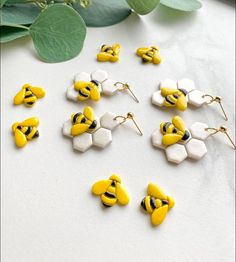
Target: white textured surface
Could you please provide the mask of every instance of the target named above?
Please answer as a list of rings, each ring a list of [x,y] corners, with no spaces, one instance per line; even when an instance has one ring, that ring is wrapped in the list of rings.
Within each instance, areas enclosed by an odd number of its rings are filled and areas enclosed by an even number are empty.
[[[118,82],[110,79],[108,79],[106,80],[102,83],[102,93],[104,93],[106,95],[110,96],[115,94],[118,90],[117,86],[115,86],[115,83]]]
[[[206,103],[206,99],[203,97],[204,93],[198,90],[194,90],[188,94],[188,103],[193,105],[197,107],[199,107],[205,104]]]
[[[94,133],[93,134],[93,145],[99,147],[104,148],[109,145],[112,141],[112,135],[110,130],[104,128],[100,128],[99,130]]]
[[[73,147],[76,151],[77,150],[81,152],[84,152],[88,150],[92,145],[93,143],[92,139],[92,135],[88,133],[84,133],[80,135],[73,138]]]
[[[153,148],[150,141],[151,134],[161,122],[173,117],[173,110],[157,110],[151,103],[150,99],[160,81],[169,77],[176,80],[186,77],[194,80],[197,88],[202,91],[222,96],[230,120],[225,123],[217,105],[191,110],[182,113],[188,127],[195,122],[205,122],[210,126],[227,125],[232,135],[234,131],[235,121],[234,108],[234,10],[229,1],[205,0],[203,9],[193,14],[181,14],[163,7],[147,16],[138,17],[134,14],[122,23],[111,27],[101,28],[89,28],[84,48],[80,55],[74,59],[64,63],[48,64],[38,60],[31,41],[27,39],[18,40],[2,46],[1,54],[2,112],[1,116],[2,128],[2,262],[9,262],[127,262],[159,261],[164,262],[234,262],[234,181],[235,177],[234,160],[234,152],[223,135],[207,138],[208,154],[198,162],[187,160],[179,165],[170,164],[166,159],[163,151]],[[61,135],[61,127],[70,114],[82,110],[85,104],[72,103],[65,98],[65,89],[71,85],[75,74],[81,71],[91,72],[99,68],[106,70],[112,78],[127,81],[132,85],[140,100],[139,104],[132,102],[128,95],[103,99],[97,103],[88,102],[94,107],[97,116],[101,116],[108,111],[123,114],[133,110],[144,132],[143,138],[137,135],[131,122],[121,126],[113,132],[113,143],[104,150],[89,150],[83,154],[75,152],[70,145],[70,141]],[[119,173],[131,197],[131,203],[125,208],[114,207],[104,211],[90,192],[93,183],[103,177],[108,177],[114,172]],[[140,211],[139,206],[149,182],[158,183],[165,192],[175,199],[176,205],[168,214],[163,224],[158,228],[151,227],[147,216]],[[29,143],[23,150],[16,150],[11,133],[11,124],[18,119],[24,119],[34,115],[40,118],[40,137],[33,143]],[[12,105],[12,99],[17,91],[26,82],[43,86],[47,92],[46,97],[32,108],[17,108]],[[135,55],[136,47],[158,44],[164,59],[163,63],[157,66],[151,64],[143,65]],[[103,43],[113,43],[121,41],[122,47],[119,63],[96,63],[96,54]]]
[[[208,129],[208,125],[200,122],[195,122],[189,129],[192,135],[192,137],[197,138],[195,139],[206,140],[208,138],[211,133],[206,130],[207,127]]]
[[[118,126],[120,124],[119,121],[114,119],[117,115],[114,113],[110,112],[106,112],[101,118],[100,120],[101,126],[107,129],[112,130]]]
[[[186,145],[186,149],[188,156],[189,157],[196,160],[200,160],[207,152],[207,149],[205,143],[203,141],[195,139],[191,139]]]
[[[188,156],[184,145],[178,144],[174,144],[172,145],[167,147],[165,150],[168,161],[178,164],[179,164],[187,158],[187,156]]]

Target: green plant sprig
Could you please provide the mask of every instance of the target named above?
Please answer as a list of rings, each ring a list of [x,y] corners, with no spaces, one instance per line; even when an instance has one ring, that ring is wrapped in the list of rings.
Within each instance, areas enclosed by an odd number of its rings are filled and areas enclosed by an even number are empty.
[[[140,15],[145,15],[151,12],[161,4],[174,9],[188,12],[197,10],[201,7],[201,3],[197,0],[0,0],[1,24],[1,29],[0,42],[5,43],[22,37],[29,36],[31,37],[40,58],[47,62],[60,62],[65,61],[74,57],[80,53],[82,49],[86,35],[86,26],[99,27],[112,25],[122,21],[127,18],[133,11]]]

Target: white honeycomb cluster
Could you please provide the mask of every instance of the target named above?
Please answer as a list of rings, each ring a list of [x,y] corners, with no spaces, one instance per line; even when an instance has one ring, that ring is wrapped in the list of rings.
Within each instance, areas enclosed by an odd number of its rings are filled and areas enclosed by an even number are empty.
[[[107,95],[107,96],[111,96],[115,94],[118,90],[119,87],[116,85],[117,81],[110,79],[108,79],[108,73],[105,71],[101,70],[97,70],[90,74],[89,74],[85,72],[78,73],[74,78],[74,83],[80,81],[90,82],[91,80],[95,80],[99,82],[100,86],[99,87],[101,93]],[[77,101],[78,92],[74,89],[74,84],[67,89],[67,93],[66,94],[68,99],[75,101]]]
[[[203,123],[197,122],[195,122],[188,130],[190,133],[190,137],[187,141],[183,142],[180,142],[173,145],[168,146],[164,146],[162,143],[162,139],[163,135],[159,129],[154,132],[151,137],[153,146],[164,150],[166,154],[168,161],[178,164],[182,162],[187,158],[193,159],[196,160],[200,160],[207,152],[205,141],[208,137],[210,133],[206,131],[207,125]]]
[[[111,112],[106,112],[100,119],[96,118],[97,122],[97,126],[95,130],[89,131],[77,136],[73,137],[71,135],[71,130],[72,124],[71,120],[66,121],[63,126],[63,130],[62,131],[65,136],[72,138],[73,142],[73,148],[81,152],[85,152],[86,151],[93,146],[99,147],[100,148],[104,148],[108,146],[112,141],[112,133],[111,131],[115,129],[120,123],[119,121],[115,120],[116,114],[115,114]]]
[[[167,88],[182,89],[186,89],[187,93],[186,99],[188,103],[196,107],[199,107],[203,105],[207,102],[204,98],[205,93],[202,92],[198,90],[196,90],[195,86],[194,81],[186,78],[177,82],[173,80],[169,79],[162,80],[159,86],[159,90],[155,92],[154,93],[152,97],[152,103],[157,106],[162,107],[165,99],[161,94],[161,90],[160,89],[164,87]]]

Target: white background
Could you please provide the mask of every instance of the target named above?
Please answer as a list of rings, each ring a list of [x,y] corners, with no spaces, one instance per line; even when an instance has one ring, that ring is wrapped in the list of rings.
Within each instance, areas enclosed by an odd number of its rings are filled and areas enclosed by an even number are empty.
[[[196,262],[200,261],[215,262],[234,262],[234,151],[223,134],[207,139],[208,154],[201,161],[195,162],[187,160],[178,166],[170,164],[166,159],[163,151],[154,149],[150,142],[150,135],[159,125],[161,121],[170,120],[173,115],[173,111],[163,111],[151,105],[151,96],[162,79],[171,78],[176,80],[186,77],[194,79],[198,89],[214,95],[222,95],[229,119],[227,123],[223,119],[218,104],[195,110],[191,108],[182,114],[188,126],[196,121],[205,122],[211,126],[227,125],[232,135],[234,134],[234,85],[234,7],[228,1],[207,0],[199,12],[191,14],[182,14],[163,7],[148,16],[139,18],[134,14],[120,24],[108,28],[89,29],[82,53],[72,61],[56,64],[47,64],[38,59],[30,39],[21,39],[2,46],[2,210],[2,262],[80,262],[127,261]],[[142,126],[144,136],[140,137],[130,122],[113,132],[113,143],[104,150],[91,149],[83,154],[73,151],[70,139],[64,138],[61,133],[62,124],[73,113],[81,110],[84,106],[68,101],[65,96],[66,88],[71,85],[74,74],[81,71],[91,72],[99,68],[107,70],[112,78],[130,83],[142,103],[137,104],[127,95],[122,93],[111,98],[103,98],[94,107],[97,115],[101,115],[108,110],[122,115],[129,111],[134,112],[138,123]],[[151,181],[158,184],[176,200],[176,205],[159,228],[154,228],[150,225],[149,216],[140,211],[139,204],[146,192],[146,186]],[[116,206],[108,210],[102,209],[98,198],[92,196],[90,192],[91,185],[98,180],[107,178],[113,173],[119,173],[131,197],[131,203],[125,207]],[[22,150],[15,149],[11,128],[12,122],[19,121],[32,116],[39,116],[41,123],[39,127],[41,137],[37,141],[31,142]],[[33,109],[12,106],[12,99],[21,86],[27,82],[45,87],[47,93],[46,97],[38,101]],[[95,58],[100,46],[105,43],[111,44],[119,41],[122,45],[121,60],[115,64],[98,64]],[[141,64],[139,58],[134,55],[137,47],[158,44],[165,61],[159,66]]]

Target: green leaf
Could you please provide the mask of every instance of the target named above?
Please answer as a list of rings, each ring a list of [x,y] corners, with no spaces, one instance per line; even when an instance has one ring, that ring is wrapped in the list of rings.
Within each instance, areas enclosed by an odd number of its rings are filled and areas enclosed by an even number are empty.
[[[16,25],[12,24],[13,25],[8,24],[10,25],[5,25],[0,27],[1,32],[0,35],[0,43],[5,43],[16,39],[19,38],[29,35],[29,29],[28,31],[27,27],[20,27]]]
[[[0,8],[4,5],[7,0],[0,0]]]
[[[18,24],[31,24],[37,17],[41,11],[40,8],[33,4],[15,4],[17,5],[8,6],[4,6],[1,10],[1,24],[11,23]]]
[[[144,15],[149,13],[155,9],[160,2],[160,0],[126,0],[127,2],[133,10],[137,13],[141,15]]]
[[[161,0],[161,4],[162,4],[168,7],[182,11],[186,11],[191,12],[189,11],[194,11],[202,7],[202,4],[197,0]]]
[[[86,8],[81,7],[80,3],[75,3],[73,6],[80,14],[84,20],[87,26],[96,27],[98,27],[109,26],[120,22],[126,18],[131,14],[131,10],[125,0],[92,0],[91,5]]]
[[[55,4],[50,6],[44,10],[30,27],[30,35],[31,35],[36,49],[39,55],[44,61],[49,62],[59,62],[71,59],[72,58],[79,54],[82,49],[84,41],[86,34],[86,28],[85,24],[83,20],[77,12],[72,8],[66,5],[62,4]]]

